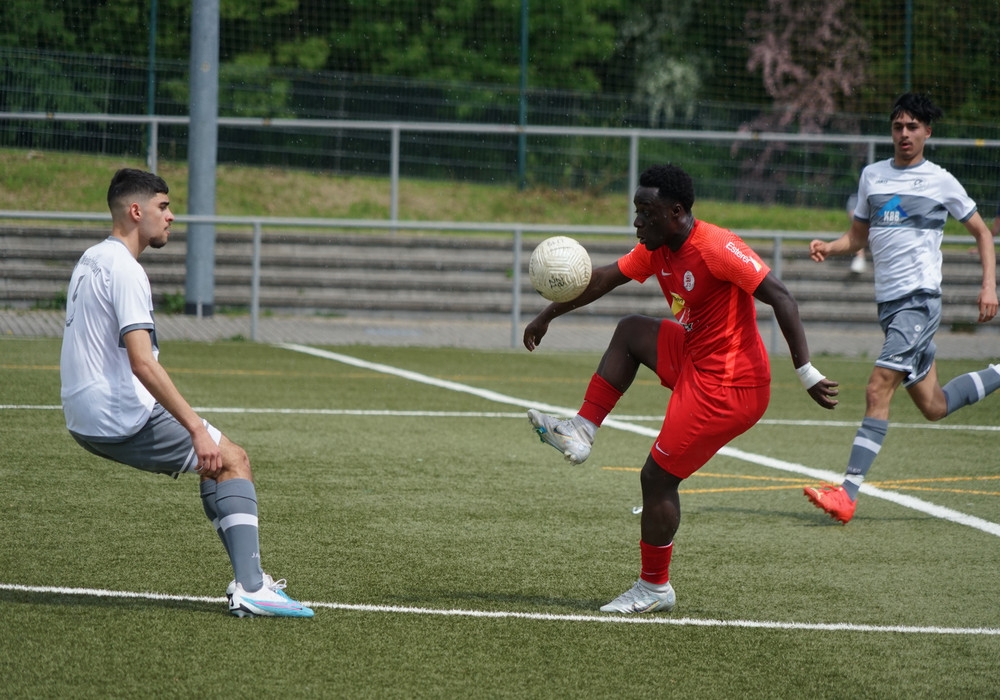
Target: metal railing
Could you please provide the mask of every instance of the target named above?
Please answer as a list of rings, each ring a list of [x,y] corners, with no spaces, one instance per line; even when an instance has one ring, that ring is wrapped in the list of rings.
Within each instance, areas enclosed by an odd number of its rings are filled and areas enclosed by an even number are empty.
[[[262,253],[264,229],[288,229],[394,231],[403,230],[419,231],[497,233],[510,235],[511,275],[510,295],[511,347],[516,349],[520,345],[519,329],[521,316],[522,258],[524,234],[569,235],[580,237],[618,235],[634,237],[634,229],[630,227],[511,223],[436,221],[391,221],[379,219],[334,219],[248,216],[208,216],[178,215],[174,221],[179,224],[200,223],[249,227],[252,233],[250,308],[250,340],[258,342]],[[772,271],[780,279],[782,274],[785,241],[806,241],[837,236],[841,232],[793,231],[749,229],[734,231],[747,241],[767,241],[773,246]],[[111,225],[110,215],[94,213],[20,211],[0,211],[0,221],[71,221],[94,222]],[[780,329],[771,317],[769,349],[774,353],[780,344]],[[958,236],[944,236],[943,244],[969,244],[969,238]]]
[[[875,161],[875,146],[892,144],[888,136],[866,136],[847,134],[806,134],[741,131],[550,126],[474,123],[434,122],[372,121],[341,119],[305,119],[233,117],[218,117],[217,126],[253,129],[387,132],[390,137],[389,171],[390,193],[389,220],[397,222],[399,214],[400,146],[402,133],[422,133],[591,137],[611,139],[627,139],[629,144],[628,169],[628,192],[634,192],[638,184],[640,141],[647,140],[694,142],[704,141],[729,143],[764,142],[857,145],[862,144],[867,148],[867,163]],[[149,126],[146,161],[149,170],[157,172],[160,125],[189,125],[190,119],[186,116],[129,115],[75,113],[0,112],[0,121],[31,121],[140,124]],[[935,138],[934,145],[953,145],[1000,148],[1000,140]],[[622,219],[627,223],[631,221],[630,208]]]

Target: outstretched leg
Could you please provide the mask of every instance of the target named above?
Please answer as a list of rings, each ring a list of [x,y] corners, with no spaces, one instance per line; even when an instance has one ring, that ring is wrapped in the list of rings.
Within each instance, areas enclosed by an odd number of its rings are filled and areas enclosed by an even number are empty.
[[[857,431],[850,451],[844,480],[840,486],[826,484],[816,487],[807,487],[802,491],[809,501],[839,522],[846,524],[854,517],[859,489],[879,452],[886,437],[889,425],[889,411],[893,394],[905,377],[904,373],[876,365],[870,377],[866,390],[866,413]]]
[[[974,404],[1000,388],[1000,367],[993,364],[982,370],[967,373],[956,377],[941,387],[939,382],[935,363],[926,376],[920,381],[907,388],[912,400],[928,420],[937,421],[966,406]]]
[[[632,314],[618,323],[609,345],[587,387],[581,407],[575,417],[563,419],[532,409],[527,412],[529,420],[541,441],[560,451],[571,464],[580,464],[588,458],[597,430],[634,380],[640,364],[656,371],[657,339],[662,320]]]
[[[658,335],[663,320],[639,315],[631,315],[619,321],[608,347],[598,365],[596,373],[622,394],[631,386],[640,365],[644,365],[656,372],[657,363]]]

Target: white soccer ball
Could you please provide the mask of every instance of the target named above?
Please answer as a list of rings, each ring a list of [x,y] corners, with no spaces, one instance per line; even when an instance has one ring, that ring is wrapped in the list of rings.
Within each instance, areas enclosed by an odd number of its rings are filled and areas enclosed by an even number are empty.
[[[543,240],[535,249],[530,257],[528,269],[529,278],[534,288],[546,299],[556,302],[565,302],[575,298],[588,286],[592,272],[592,264],[587,250],[574,239],[564,236],[555,236]]]

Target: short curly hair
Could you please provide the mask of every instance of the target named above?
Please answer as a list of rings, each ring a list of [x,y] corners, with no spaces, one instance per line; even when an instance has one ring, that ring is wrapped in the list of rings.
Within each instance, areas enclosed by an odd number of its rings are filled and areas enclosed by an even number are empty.
[[[925,95],[917,93],[904,93],[895,102],[890,117],[890,123],[904,113],[908,114],[924,124],[929,125],[943,116],[943,112]]]
[[[660,199],[679,202],[689,214],[690,213],[695,199],[693,180],[690,175],[681,168],[672,164],[651,166],[640,175],[639,182],[640,186],[656,188]]]

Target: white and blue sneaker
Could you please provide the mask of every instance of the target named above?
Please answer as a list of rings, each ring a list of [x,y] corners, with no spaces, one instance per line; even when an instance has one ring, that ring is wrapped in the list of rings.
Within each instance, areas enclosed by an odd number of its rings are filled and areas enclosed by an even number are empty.
[[[229,584],[226,591],[229,610],[234,616],[241,617],[272,616],[285,617],[314,617],[313,610],[301,603],[289,597],[283,590],[286,586],[285,579],[276,580],[264,573],[264,584],[259,591],[248,592],[243,589],[242,585],[234,581]]]
[[[541,441],[557,449],[570,463],[578,465],[585,461],[589,457],[596,427],[594,424],[578,416],[568,419],[560,419],[530,408],[527,413],[530,422]]]
[[[267,573],[263,571],[263,585],[284,595],[283,590],[286,587],[287,583],[285,579],[280,579],[276,581]],[[231,601],[233,593],[235,592],[237,582],[234,578],[227,586],[226,593],[227,601]]]
[[[658,611],[669,612],[673,609],[676,603],[676,595],[670,583],[660,584],[652,584],[640,579],[630,589],[612,601],[600,608],[601,612],[634,613],[642,613]]]

